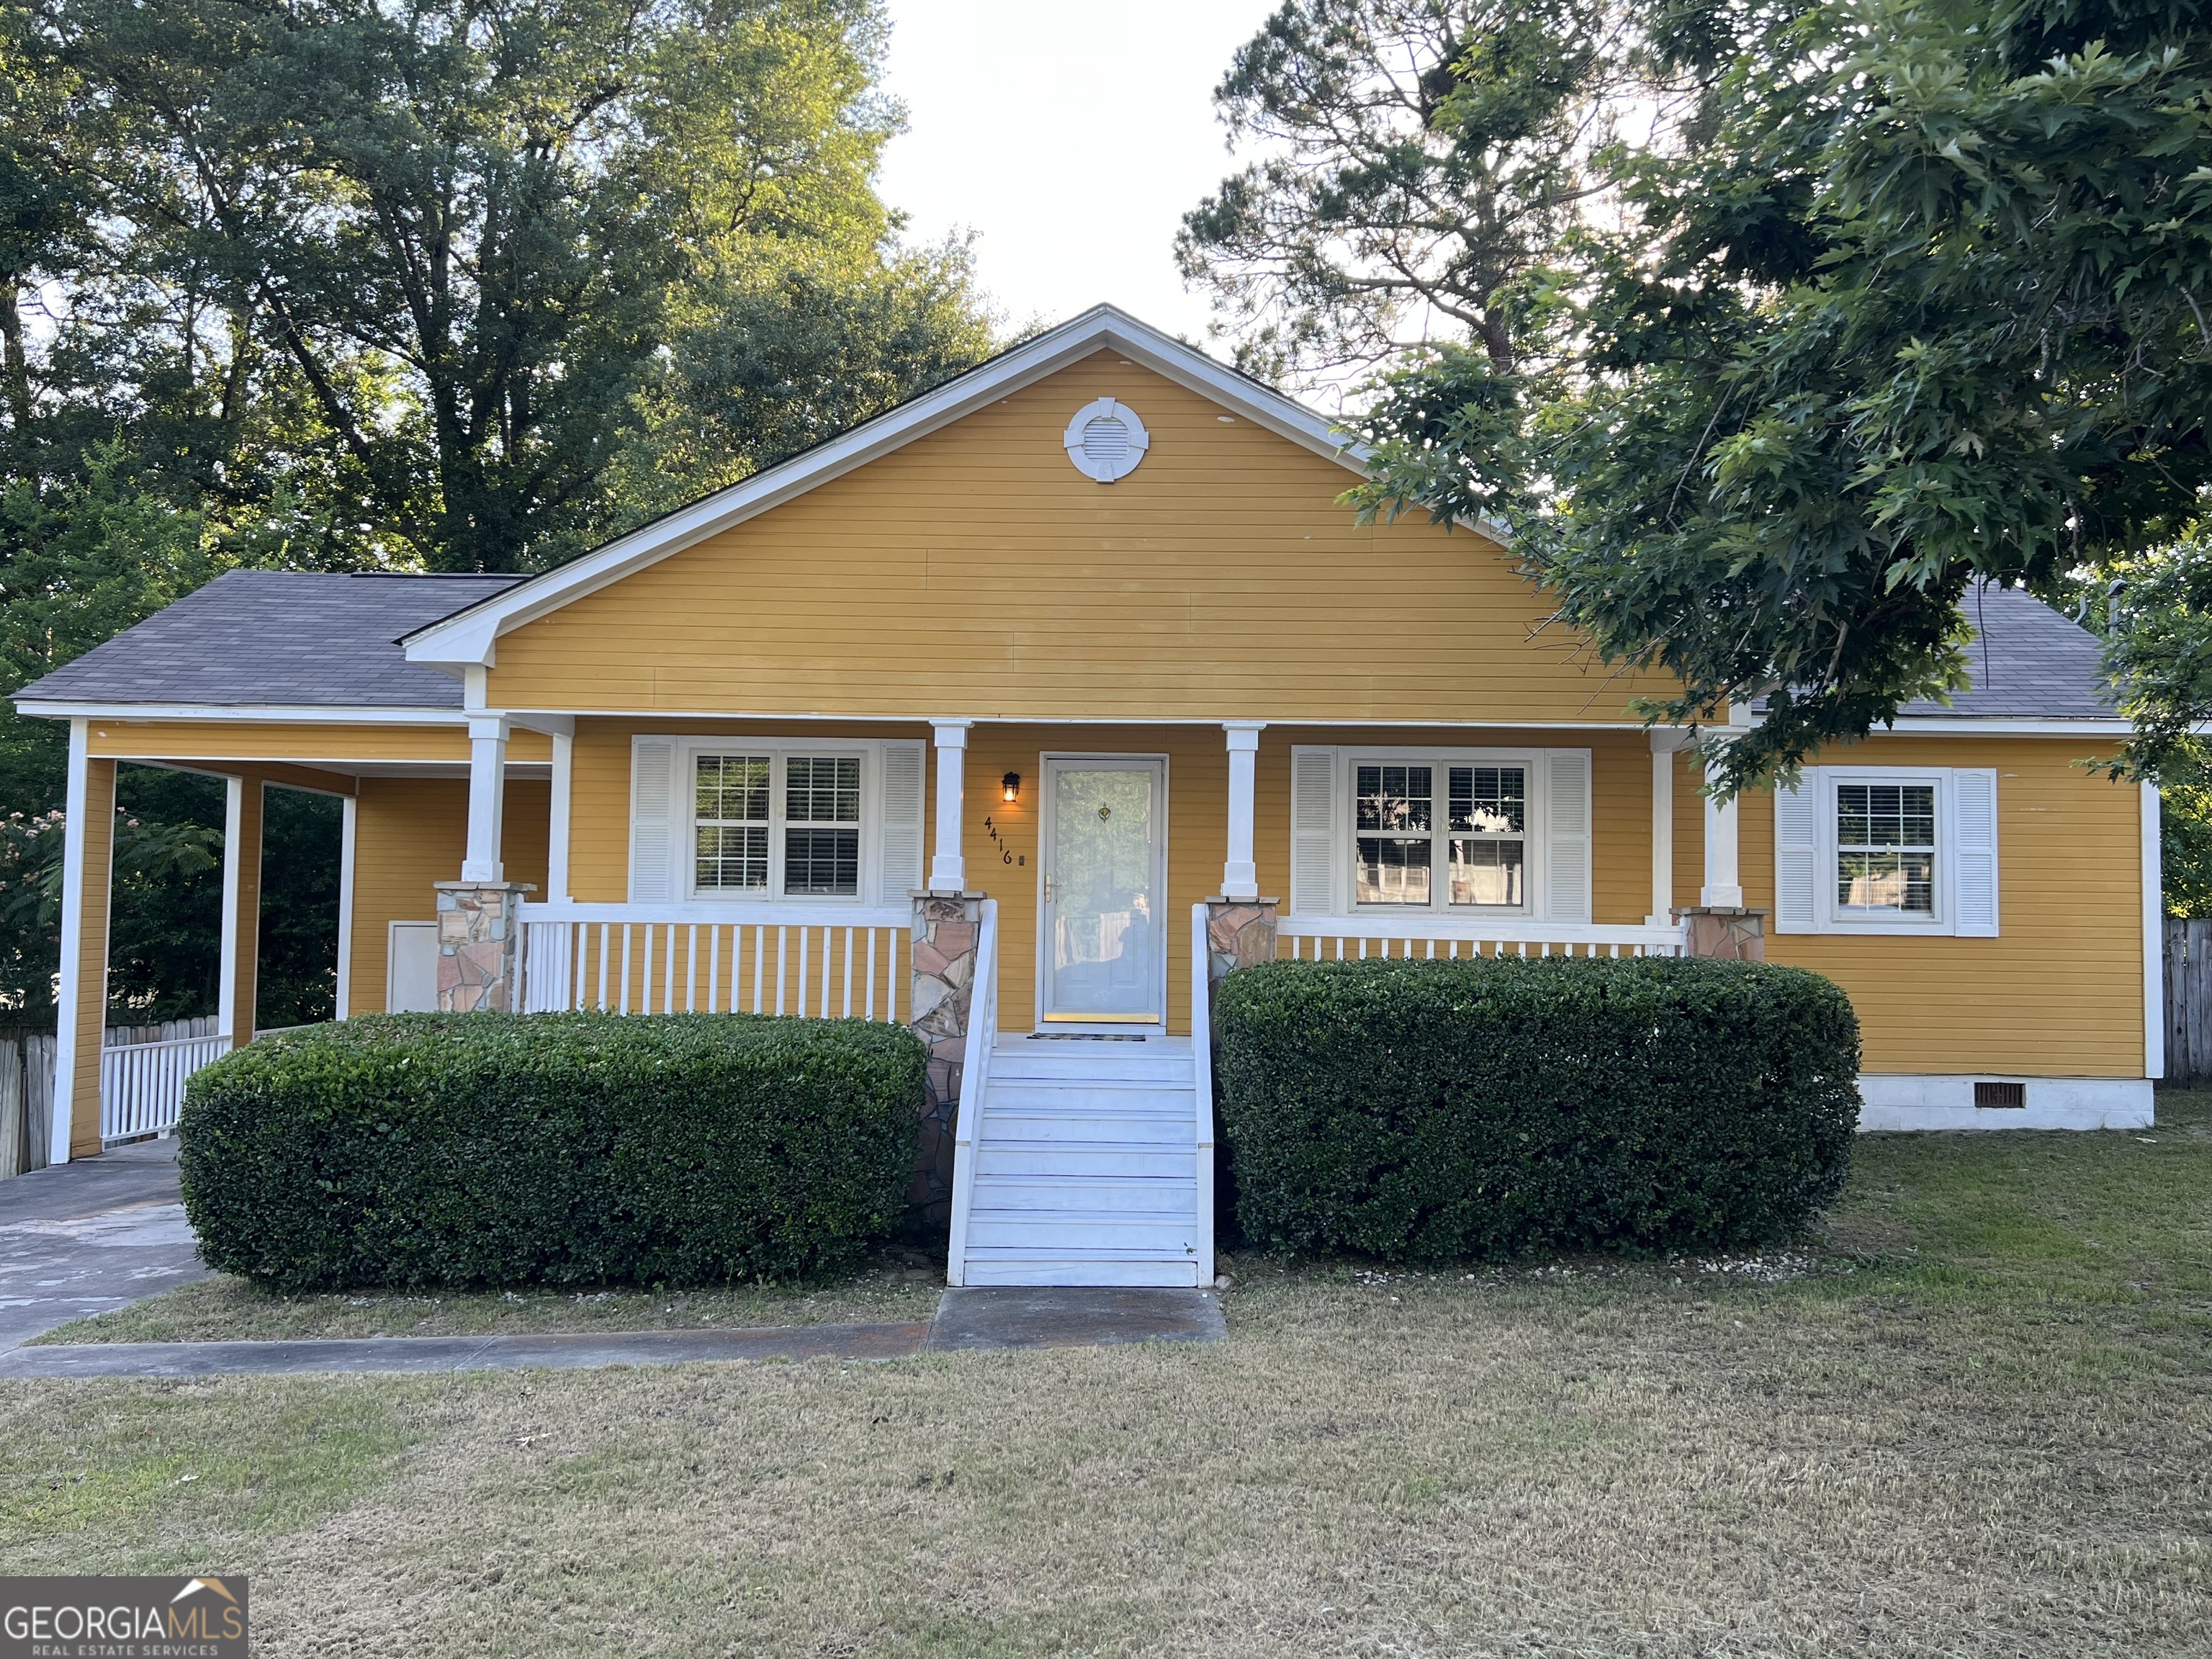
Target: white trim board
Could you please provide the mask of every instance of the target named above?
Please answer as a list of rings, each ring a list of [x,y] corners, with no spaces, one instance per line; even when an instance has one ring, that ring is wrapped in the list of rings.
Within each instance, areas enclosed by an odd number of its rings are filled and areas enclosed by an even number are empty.
[[[59,702],[42,700],[16,700],[17,712],[27,715],[61,718],[78,717],[122,723],[182,721],[228,721],[272,723],[410,725],[417,724],[466,726],[467,710],[416,706],[386,708],[366,705],[210,705],[145,703],[122,704]]]
[[[499,636],[784,503],[1105,349],[1118,350],[1131,362],[1252,421],[1255,424],[1364,477],[1369,451],[1342,440],[1328,418],[1243,376],[1112,306],[1101,305],[835,439],[675,512],[565,566],[403,637],[408,660],[436,665],[489,665]],[[1501,546],[1508,538],[1503,526],[1468,526]]]
[[[2008,1078],[1987,1073],[1971,1074],[1862,1074],[1857,1081],[1863,1104],[1858,1127],[1861,1132],[2006,1129],[2063,1130],[2123,1129],[2151,1127],[2154,1121],[2154,1085],[2148,1079],[2071,1078]],[[1978,1109],[1972,1105],[1975,1083],[1986,1080],[2024,1082],[2027,1104],[2020,1109]]]

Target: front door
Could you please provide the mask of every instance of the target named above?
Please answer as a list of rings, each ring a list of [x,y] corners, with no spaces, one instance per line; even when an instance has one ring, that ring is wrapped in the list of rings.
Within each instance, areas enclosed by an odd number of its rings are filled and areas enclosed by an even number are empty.
[[[1147,757],[1045,757],[1040,957],[1042,1018],[1054,1024],[1123,1025],[1165,1023],[1165,884],[1164,760]]]

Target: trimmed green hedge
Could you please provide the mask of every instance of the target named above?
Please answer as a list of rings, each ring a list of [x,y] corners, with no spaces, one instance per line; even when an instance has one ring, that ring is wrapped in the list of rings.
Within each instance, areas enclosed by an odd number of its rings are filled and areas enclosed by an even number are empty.
[[[1232,973],[1218,994],[1217,1101],[1231,1163],[1237,1219],[1247,1242],[1282,1252],[1352,1251],[1403,1262],[1493,1258],[1540,1249],[1715,1248],[1787,1238],[1836,1195],[1846,1177],[1857,1116],[1858,1025],[1844,992],[1818,975],[1784,967],[1687,959],[1557,959],[1267,964]]]
[[[819,1277],[853,1268],[867,1244],[894,1227],[915,1166],[926,1063],[924,1045],[903,1026],[728,1015],[624,1016],[586,1014],[374,1016],[255,1042],[195,1074],[181,1115],[184,1201],[210,1266],[283,1289],[628,1282],[682,1284]]]

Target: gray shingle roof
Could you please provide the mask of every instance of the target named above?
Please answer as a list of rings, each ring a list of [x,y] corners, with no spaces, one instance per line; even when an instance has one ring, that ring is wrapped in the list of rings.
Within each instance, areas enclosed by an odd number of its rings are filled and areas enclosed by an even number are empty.
[[[2101,664],[2101,647],[2095,637],[2073,621],[2022,590],[1982,586],[1968,592],[1962,604],[1966,621],[1976,633],[1968,648],[1972,689],[1954,694],[1948,705],[1925,698],[1905,705],[1899,712],[1903,718],[2112,720],[2118,717]],[[1753,705],[1755,711],[1764,711],[1763,698]]]
[[[462,684],[448,674],[406,661],[398,638],[502,592],[524,577],[377,575],[233,571],[13,696],[16,700],[54,702],[420,708],[461,708]],[[1966,596],[1966,618],[1984,629],[1969,649],[1974,684],[1948,705],[1923,701],[1905,706],[1903,715],[1962,718],[2111,719],[2115,714],[2094,636],[2023,591],[1990,588]]]
[[[405,660],[399,636],[504,590],[521,577],[338,574],[236,570],[225,574],[63,667],[12,694],[16,701],[106,704],[258,705],[459,708],[463,685],[451,675]]]
[[[1949,705],[1923,700],[1907,705],[1899,712],[1907,716],[2112,719],[2117,713],[2101,663],[2101,646],[2087,629],[2024,591],[1983,585],[1967,593],[1962,605],[1966,620],[1978,629],[1969,651],[1972,689],[1954,694]]]

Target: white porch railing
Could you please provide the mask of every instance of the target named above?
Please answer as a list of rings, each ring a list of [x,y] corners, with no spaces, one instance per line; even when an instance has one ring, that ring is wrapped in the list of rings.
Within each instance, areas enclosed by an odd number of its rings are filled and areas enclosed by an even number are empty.
[[[100,1136],[105,1142],[155,1133],[167,1135],[179,1121],[187,1079],[198,1070],[229,1051],[232,1038],[217,1031],[207,1030],[150,1042],[116,1042],[112,1039],[141,1028],[113,1028],[100,1052]],[[212,1020],[189,1024],[212,1025]]]
[[[1211,1043],[1210,980],[1211,959],[1207,905],[1200,903],[1193,906],[1192,961],[1192,1021],[1196,1143],[1195,1185],[1198,1281],[1201,1287],[1212,1285],[1215,1273],[1215,1148]]]
[[[1347,960],[1376,958],[1459,959],[1477,957],[1679,957],[1686,945],[1681,927],[1519,924],[1423,916],[1285,917],[1278,926],[1278,958],[1293,960]]]
[[[988,1068],[997,1036],[998,902],[988,899],[982,902],[968,1027],[964,1041],[961,1083],[955,1126],[955,1159],[946,1283],[956,1287],[965,1283],[965,1252],[975,1174],[975,1144],[983,1109]]]
[[[650,906],[612,903],[547,903],[520,906],[523,1012],[599,1010],[620,1012],[728,1012],[899,1021],[910,1003],[911,914],[906,909],[755,905]]]

